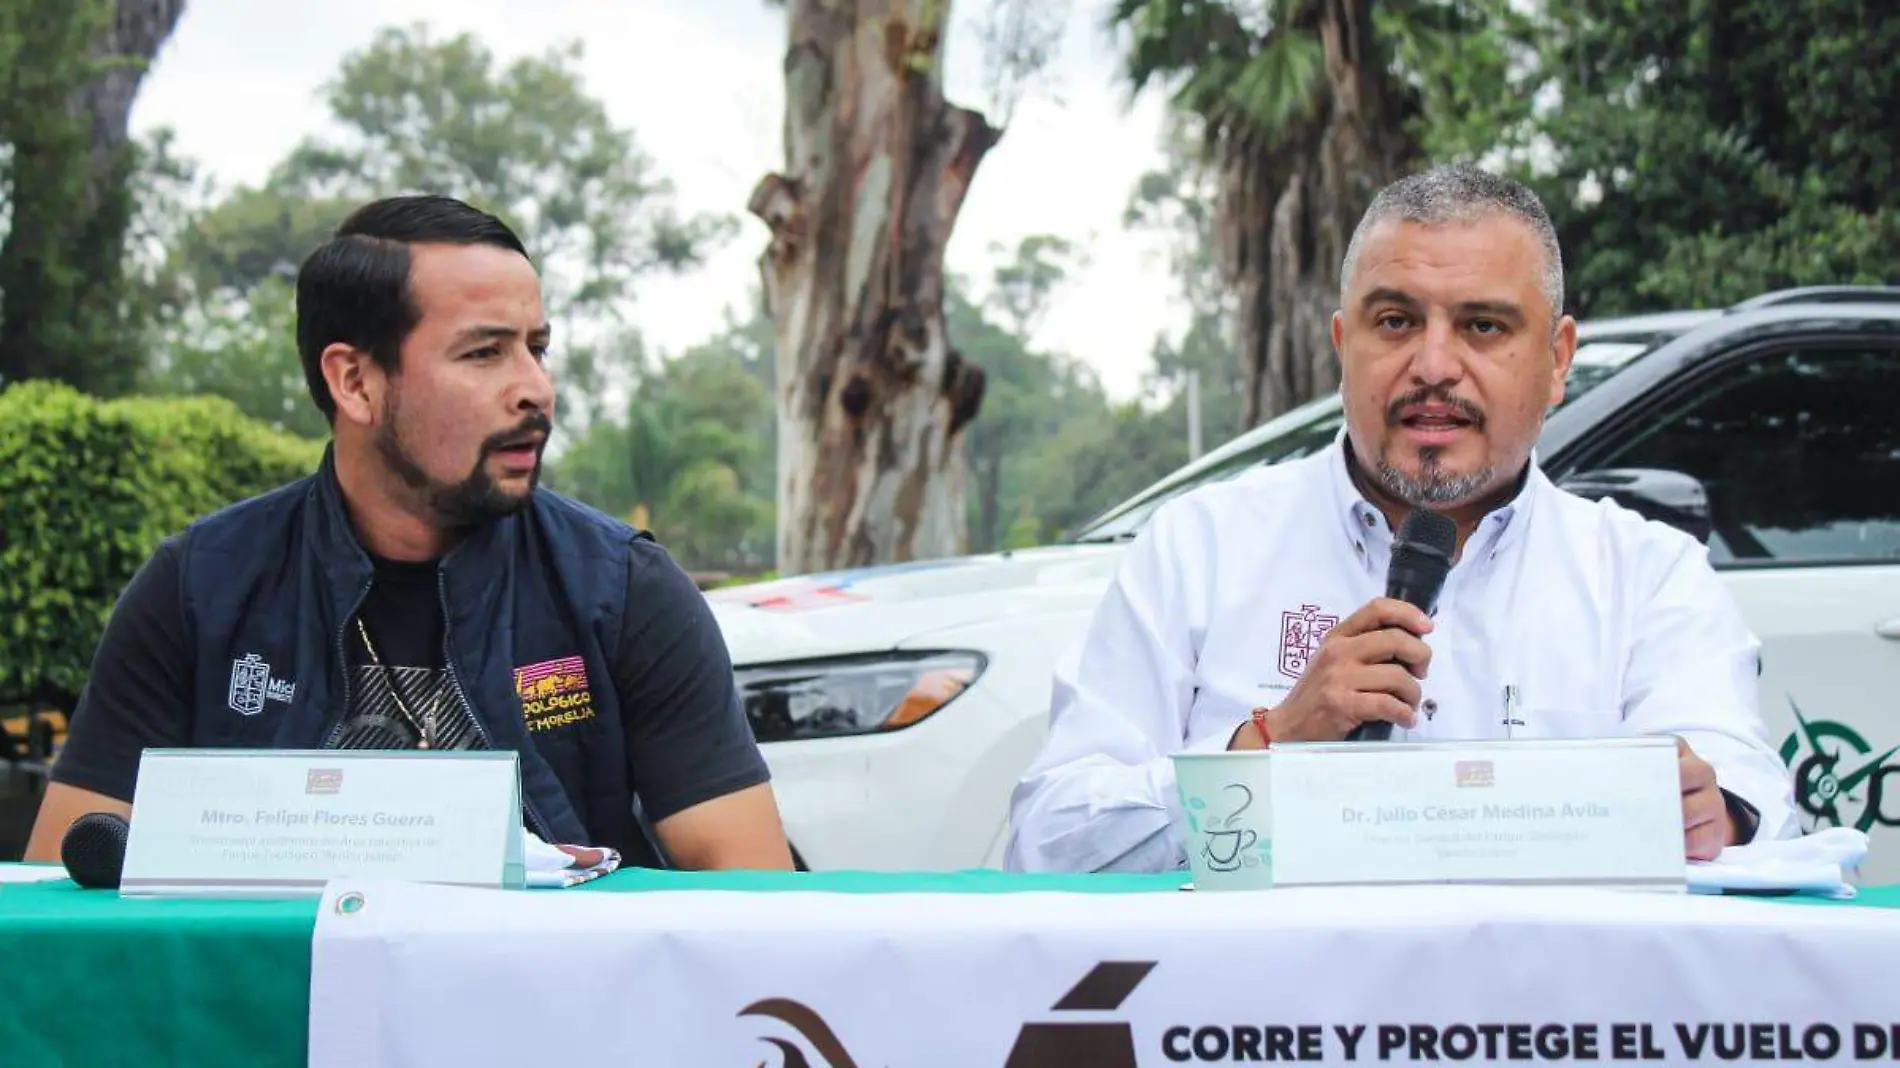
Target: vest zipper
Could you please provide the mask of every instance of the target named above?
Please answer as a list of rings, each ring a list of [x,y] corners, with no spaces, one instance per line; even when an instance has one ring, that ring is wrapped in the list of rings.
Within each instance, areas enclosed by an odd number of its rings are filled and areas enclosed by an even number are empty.
[[[443,649],[445,667],[461,707],[482,739],[485,748],[491,751],[495,749],[492,739],[466,695],[456,670],[450,637],[450,614],[446,594],[446,579],[438,569],[438,589],[443,615],[444,632]],[[522,802],[530,822],[543,841],[552,844],[554,839],[535,806],[524,783],[521,790]]]
[[[369,592],[373,582],[373,577],[362,584],[351,607],[346,613],[337,629],[336,642],[337,661],[343,681],[342,701],[336,722],[321,747],[327,749],[335,745],[348,721],[352,691],[351,671],[349,667],[345,645],[346,635],[350,621],[356,616]]]

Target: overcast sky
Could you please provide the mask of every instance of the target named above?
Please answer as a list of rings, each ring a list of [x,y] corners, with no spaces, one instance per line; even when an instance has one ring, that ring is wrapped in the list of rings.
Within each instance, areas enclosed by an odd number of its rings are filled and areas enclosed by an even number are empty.
[[[347,53],[365,46],[383,25],[424,21],[439,36],[473,31],[504,59],[573,39],[584,41],[586,84],[674,181],[682,208],[729,212],[742,218],[741,234],[704,269],[677,280],[652,278],[641,285],[632,317],[651,341],[673,352],[717,330],[724,308],[743,301],[767,236],[762,224],[745,213],[745,200],[757,179],[782,161],[780,61],[784,47],[783,13],[757,0],[333,0],[320,4],[250,0],[192,0],[145,84],[132,119],[136,132],[167,125],[177,132],[176,146],[225,184],[257,182],[298,140],[327,122],[319,91]],[[1038,341],[1092,363],[1113,394],[1132,395],[1156,332],[1180,330],[1182,319],[1172,282],[1151,243],[1121,233],[1120,217],[1137,176],[1159,163],[1160,102],[1150,96],[1132,104],[1118,80],[1116,52],[1101,26],[1105,0],[1070,0],[1071,22],[1050,81],[1019,107],[1005,137],[982,163],[950,248],[950,269],[986,279],[994,243],[1012,245],[1027,233],[1052,232],[1086,245],[1090,262],[1051,311]],[[963,15],[945,63],[952,101],[983,105],[982,59],[969,44],[968,23],[988,0],[962,0]]]

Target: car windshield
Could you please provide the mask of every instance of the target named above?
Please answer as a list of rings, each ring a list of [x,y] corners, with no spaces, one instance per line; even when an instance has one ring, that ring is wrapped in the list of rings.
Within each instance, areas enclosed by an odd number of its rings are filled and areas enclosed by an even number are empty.
[[[1337,437],[1345,417],[1337,394],[1326,395],[1294,409],[1245,434],[1166,477],[1104,515],[1070,539],[1082,543],[1116,542],[1133,538],[1156,510],[1168,501],[1198,487],[1230,479],[1254,467],[1301,458],[1329,446]],[[1566,386],[1565,396],[1557,411],[1607,380],[1642,355],[1670,338],[1652,335],[1580,342]]]

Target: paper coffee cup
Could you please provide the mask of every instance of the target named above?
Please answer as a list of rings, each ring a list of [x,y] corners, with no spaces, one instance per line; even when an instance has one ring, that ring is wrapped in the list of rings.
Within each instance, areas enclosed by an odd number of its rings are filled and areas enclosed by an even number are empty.
[[[1265,889],[1272,886],[1271,752],[1250,750],[1233,752],[1177,754],[1172,758],[1185,825],[1182,829],[1195,889],[1212,891]]]

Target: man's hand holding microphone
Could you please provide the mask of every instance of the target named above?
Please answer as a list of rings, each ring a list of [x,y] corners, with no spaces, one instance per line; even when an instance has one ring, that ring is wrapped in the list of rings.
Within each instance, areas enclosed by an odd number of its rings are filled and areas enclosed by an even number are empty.
[[[1457,528],[1452,519],[1423,509],[1414,509],[1403,523],[1391,553],[1385,596],[1371,601],[1329,631],[1285,702],[1265,714],[1266,723],[1251,722],[1238,731],[1229,749],[1257,749],[1267,744],[1261,728],[1275,739],[1289,741],[1385,740],[1394,726],[1412,727],[1431,654],[1422,637],[1433,629],[1430,617],[1456,554]]]
[[[1410,514],[1393,549],[1385,597],[1373,599],[1328,632],[1286,700],[1241,725],[1228,744],[1228,750],[1259,750],[1273,741],[1306,742],[1388,738],[1393,727],[1413,728],[1432,651],[1422,639],[1433,629],[1430,614],[1452,563],[1456,531],[1450,520],[1419,509]],[[1714,769],[1678,737],[1679,776],[1682,790],[1685,855],[1694,860],[1714,859],[1724,847],[1741,839],[1728,798],[1717,785]]]
[[[1340,741],[1364,724],[1382,723],[1410,729],[1414,724],[1431,653],[1423,638],[1433,628],[1430,618],[1418,606],[1384,596],[1367,603],[1329,631],[1286,699],[1266,713],[1269,732],[1276,741]],[[1262,749],[1265,740],[1250,721],[1237,731],[1228,749]]]

